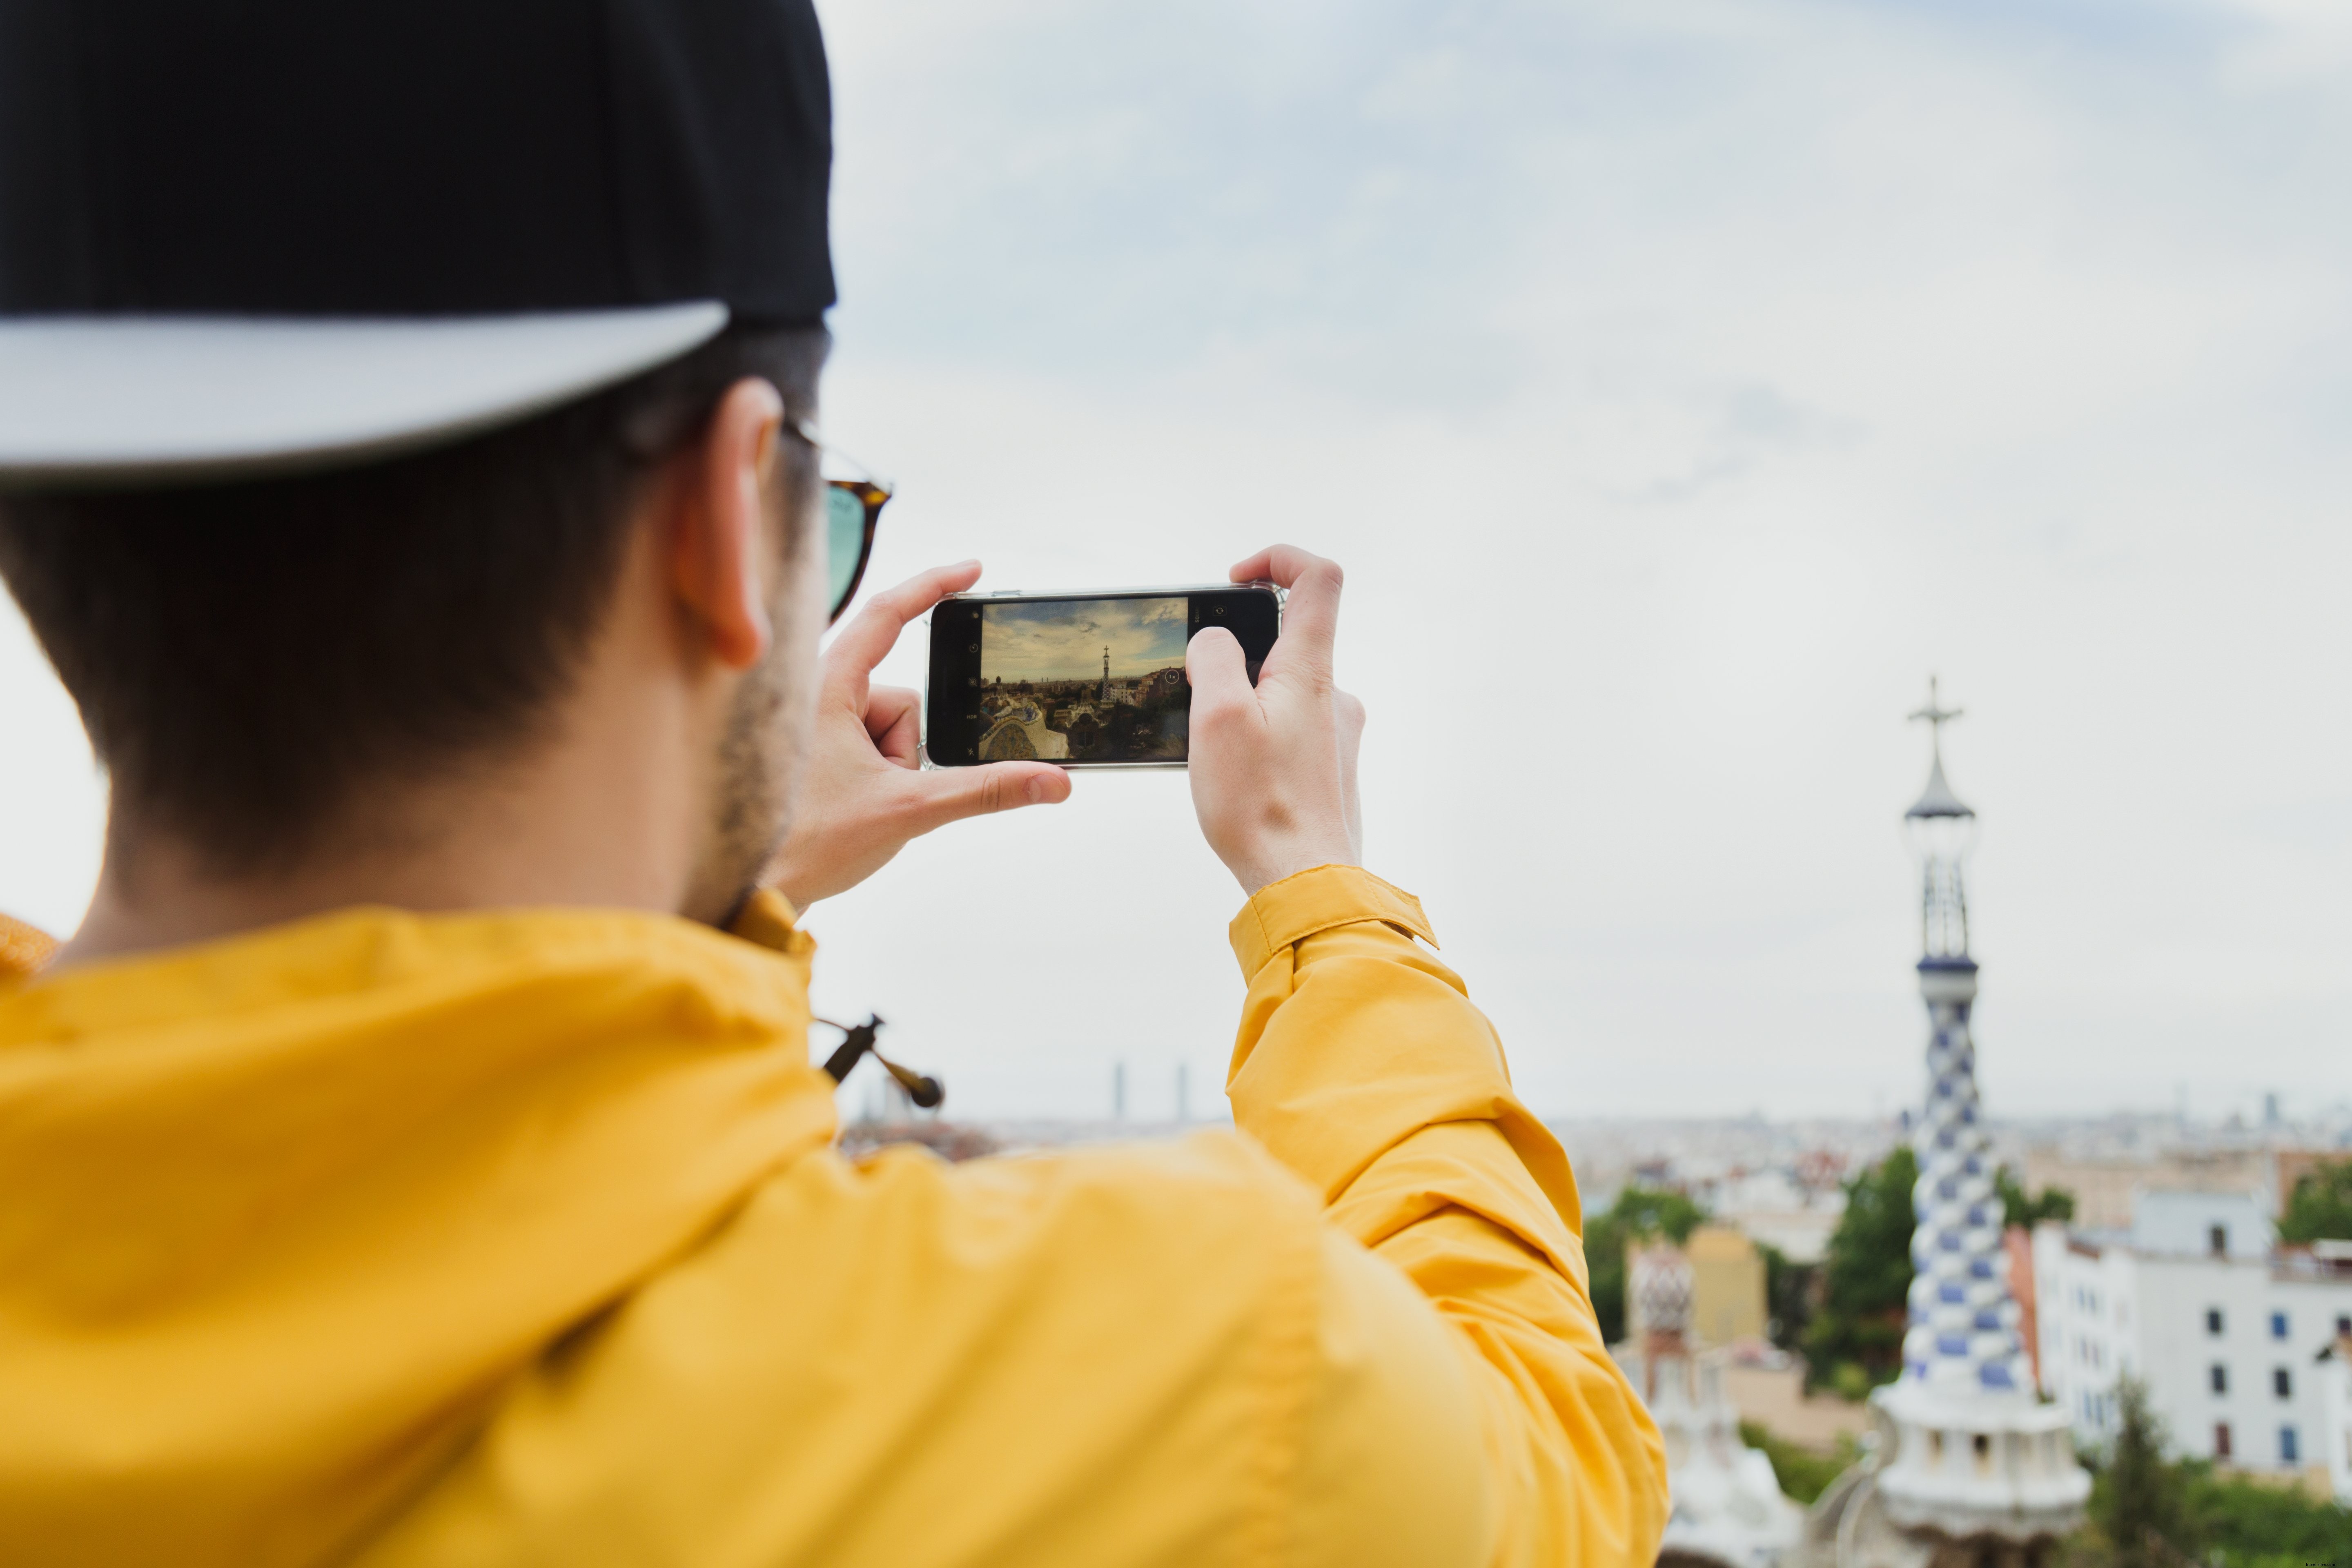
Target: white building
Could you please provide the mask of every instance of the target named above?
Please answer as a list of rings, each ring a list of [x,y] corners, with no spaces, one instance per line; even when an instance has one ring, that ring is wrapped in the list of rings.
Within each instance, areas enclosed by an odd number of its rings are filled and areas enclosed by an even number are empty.
[[[2142,1380],[2178,1453],[2253,1471],[2285,1472],[2333,1469],[2338,1496],[2352,1497],[2352,1460],[2342,1452],[2352,1437],[2325,1408],[2336,1361],[2320,1358],[2352,1330],[2352,1255],[2326,1243],[2315,1252],[2277,1249],[2263,1194],[2149,1192],[2138,1194],[2129,1234],[2102,1237],[2044,1224],[2032,1240],[2040,1377],[2043,1389],[2070,1413],[2077,1440],[2095,1447],[2116,1428],[2116,1383],[2127,1373]]]
[[[1840,1186],[1801,1186],[1786,1170],[1766,1169],[1725,1176],[1700,1195],[1716,1220],[1736,1227],[1759,1244],[1772,1246],[1793,1263],[1820,1264],[1847,1201]]]

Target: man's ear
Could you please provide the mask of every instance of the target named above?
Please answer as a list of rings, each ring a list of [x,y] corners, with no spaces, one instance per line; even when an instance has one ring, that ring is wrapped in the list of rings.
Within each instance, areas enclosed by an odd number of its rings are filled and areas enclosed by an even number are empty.
[[[738,380],[722,396],[699,441],[678,456],[668,542],[672,584],[690,617],[703,628],[711,654],[729,668],[748,669],[764,656],[773,634],[768,613],[769,574],[776,564],[765,533],[767,495],[772,481],[783,409],[779,393],[764,379]]]

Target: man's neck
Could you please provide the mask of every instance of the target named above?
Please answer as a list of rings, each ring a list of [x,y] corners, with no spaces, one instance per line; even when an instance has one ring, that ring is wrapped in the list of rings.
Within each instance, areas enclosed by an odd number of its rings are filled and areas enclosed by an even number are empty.
[[[697,845],[681,826],[696,817],[688,797],[699,783],[674,760],[694,753],[682,722],[665,724],[657,706],[613,723],[573,723],[563,740],[493,769],[384,795],[365,804],[366,826],[324,835],[324,847],[290,868],[239,875],[222,875],[182,839],[120,812],[110,823],[105,863],[86,920],[50,967],[205,942],[353,906],[381,905],[427,912],[514,907],[604,907],[679,912],[687,900]]]

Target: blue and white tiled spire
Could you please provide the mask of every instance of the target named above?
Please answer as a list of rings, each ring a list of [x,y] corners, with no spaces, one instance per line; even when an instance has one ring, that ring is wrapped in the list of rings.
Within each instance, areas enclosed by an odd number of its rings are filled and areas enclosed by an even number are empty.
[[[1904,1349],[1904,1377],[1943,1391],[2024,1389],[2030,1384],[2003,1244],[2003,1210],[1994,1187],[1994,1163],[1980,1117],[1969,1022],[1979,968],[1969,954],[1964,864],[1975,824],[1974,813],[1950,791],[1940,763],[1940,726],[1960,713],[1938,707],[1932,681],[1929,704],[1913,717],[1931,724],[1933,760],[1927,788],[1906,817],[1923,865],[1923,956],[1917,968],[1931,1022],[1927,1105],[1914,1143],[1921,1173],[1914,1191],[1913,1278]]]
[[[1928,1058],[1930,1085],[1927,1110],[1914,1144],[1922,1171],[1913,1193],[1916,1225],[1911,1247],[1915,1274],[1908,1299],[1908,1326],[1904,1345],[1905,1375],[1937,1387],[2010,1390],[2030,1386],[2019,1331],[2020,1312],[2008,1281],[2009,1259],[2002,1244],[2003,1211],[1993,1183],[1994,1163],[1980,1120],[1969,1019],[1977,966],[1964,958],[1923,961],[1919,970],[1933,1025]]]
[[[1951,793],[1940,762],[1940,726],[1959,714],[1939,708],[1932,681],[1928,706],[1915,716],[1933,725],[1934,760],[1927,790],[1905,818],[1924,868],[1920,988],[1931,1018],[1928,1097],[1914,1142],[1921,1173],[1914,1190],[1913,1276],[1901,1378],[1871,1396],[1895,1431],[1894,1453],[1874,1458],[1875,1495],[1888,1521],[1918,1540],[1968,1542],[1994,1535],[2023,1550],[2026,1563],[2042,1562],[2045,1545],[2078,1525],[2091,1482],[2070,1451],[2067,1412],[2039,1401],[2021,1343],[1990,1142],[1980,1117],[1970,1023],[1979,968],[1969,954],[1964,867],[1975,826],[1974,813]]]

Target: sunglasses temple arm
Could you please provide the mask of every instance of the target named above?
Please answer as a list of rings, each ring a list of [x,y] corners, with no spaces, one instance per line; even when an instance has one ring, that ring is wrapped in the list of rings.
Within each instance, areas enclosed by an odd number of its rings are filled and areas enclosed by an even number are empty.
[[[802,419],[789,422],[790,428],[803,440],[819,451],[857,469],[860,481],[883,489],[887,493],[894,493],[896,486],[881,478],[867,465],[825,439],[821,430],[813,420]]]

